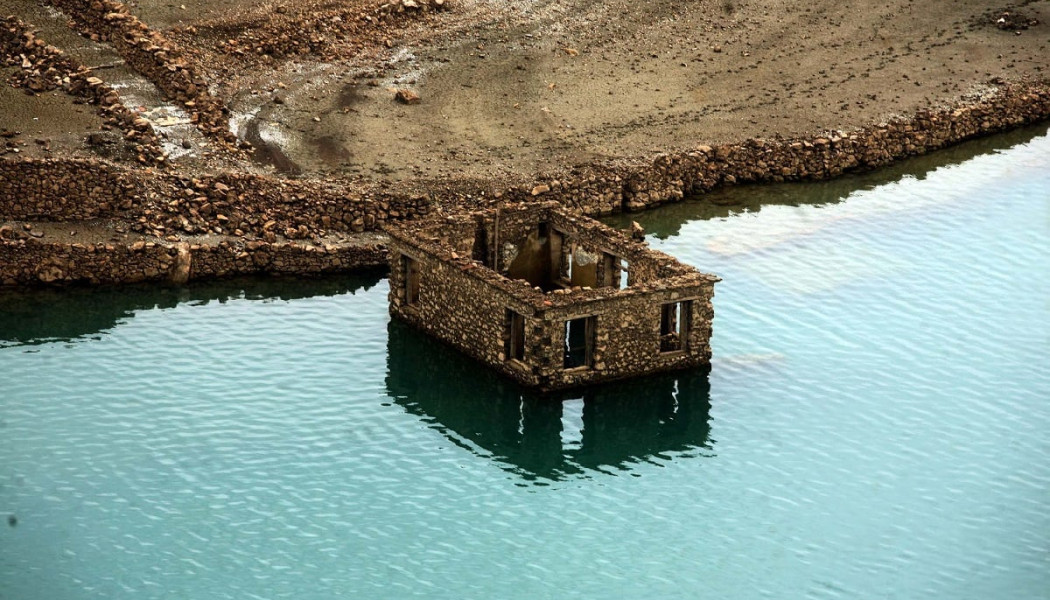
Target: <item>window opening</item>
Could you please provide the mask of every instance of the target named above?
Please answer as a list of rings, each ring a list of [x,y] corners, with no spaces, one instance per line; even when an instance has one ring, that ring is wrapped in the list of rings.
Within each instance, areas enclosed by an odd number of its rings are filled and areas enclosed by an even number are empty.
[[[419,270],[418,261],[408,256],[402,255],[402,266],[404,293],[404,300],[407,306],[412,306],[418,304],[420,291]]]
[[[603,260],[603,273],[602,277],[604,286],[619,289],[623,289],[627,287],[627,280],[626,261],[612,254],[605,254]]]
[[[472,258],[491,268],[488,240],[488,232],[483,222],[479,221],[475,228],[475,233],[474,242],[472,250]]]
[[[508,309],[506,312],[506,328],[505,355],[507,360],[513,360],[524,361],[525,355],[525,321],[524,316],[512,310]]]
[[[597,318],[592,316],[566,321],[564,335],[564,369],[571,369],[593,366],[594,338]]]
[[[550,257],[549,263],[550,271],[550,280],[553,290],[553,283],[558,282],[562,279],[564,238],[563,234],[548,226],[548,233]]]
[[[508,278],[525,280],[535,287],[539,287],[545,291],[556,289],[550,276],[551,272],[551,240],[548,224],[540,223],[537,228],[528,234],[517,250],[517,254],[510,263],[507,273]]]
[[[573,280],[573,268],[575,260],[574,254],[575,246],[570,245],[566,253],[567,264],[566,271],[566,280],[570,285]]]
[[[691,301],[662,304],[660,332],[660,352],[673,352],[686,350],[689,330]]]

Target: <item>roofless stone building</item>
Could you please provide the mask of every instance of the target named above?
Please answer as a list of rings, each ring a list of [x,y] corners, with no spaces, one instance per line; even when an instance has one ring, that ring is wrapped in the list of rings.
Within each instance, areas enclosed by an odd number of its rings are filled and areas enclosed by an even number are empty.
[[[719,279],[684,264],[592,219],[569,214],[556,203],[532,203],[450,215],[438,215],[386,228],[391,238],[390,314],[428,333],[523,384],[549,390],[585,385],[664,371],[692,368],[709,365],[713,287]]]

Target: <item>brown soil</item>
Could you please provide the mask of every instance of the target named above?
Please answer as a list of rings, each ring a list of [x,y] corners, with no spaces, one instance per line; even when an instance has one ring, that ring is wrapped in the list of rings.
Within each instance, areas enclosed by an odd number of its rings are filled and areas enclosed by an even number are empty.
[[[128,4],[134,14],[155,28],[164,29],[179,26],[197,25],[211,20],[248,14],[264,9],[274,4],[273,0],[138,0]]]
[[[263,131],[301,171],[342,173],[385,179],[492,177],[502,173],[528,174],[596,160],[631,158],[708,143],[737,141],[751,137],[793,136],[830,129],[849,129],[953,100],[1003,79],[1045,76],[1050,63],[1050,1],[1027,2],[1020,10],[1039,23],[1020,32],[999,29],[994,22],[1004,7],[982,2],[844,1],[750,0],[651,1],[540,0],[524,3],[464,1],[427,31],[406,31],[400,42],[347,68],[340,64],[297,62],[271,70],[233,91],[235,111],[255,113]],[[410,106],[393,102],[393,88],[412,87],[423,100]],[[455,29],[465,21],[476,25],[466,32]],[[275,89],[274,78],[288,89]]]
[[[231,126],[257,146],[261,168],[298,175],[392,180],[517,179],[586,162],[627,160],[707,144],[854,128],[952,101],[1003,80],[1048,76],[1050,49],[1050,0],[1023,0],[1010,4],[962,0],[940,2],[837,0],[449,0],[448,10],[351,25],[339,15],[372,15],[381,2],[366,0],[312,0],[306,3],[253,0],[138,0],[128,4],[134,14],[184,47],[237,116]],[[0,13],[11,12],[40,27],[47,41],[75,54],[109,83],[121,85],[133,75],[101,45],[59,29],[66,19],[37,0],[0,0]],[[258,40],[261,32],[293,36],[325,32],[324,46],[299,56],[231,53],[230,39]],[[199,136],[173,155],[175,165],[191,170],[216,164],[198,161]],[[148,112],[164,105],[158,93],[139,84],[136,108]],[[4,115],[35,110],[24,99],[14,102],[8,89],[0,99]],[[409,106],[393,100],[397,88],[411,88],[422,100]],[[79,117],[53,127],[85,133],[95,124]],[[180,148],[191,132],[171,135],[171,147]]]
[[[75,104],[72,97],[60,91],[54,91],[34,96],[27,95],[22,91],[6,85],[0,85],[0,105],[3,109],[3,118],[0,122],[0,155],[30,157],[46,157],[56,152],[81,154],[83,147],[82,139],[85,131],[94,131],[100,128],[102,120],[91,107]],[[0,81],[5,80],[11,73],[12,69],[0,69]]]

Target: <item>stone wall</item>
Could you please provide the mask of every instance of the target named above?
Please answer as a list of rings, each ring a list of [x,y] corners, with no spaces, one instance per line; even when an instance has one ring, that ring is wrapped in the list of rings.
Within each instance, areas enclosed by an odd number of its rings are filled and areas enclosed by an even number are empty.
[[[145,242],[133,245],[101,244],[74,244],[40,241],[31,238],[20,240],[0,240],[0,281],[5,285],[62,284],[80,283],[99,284],[130,283],[148,281],[167,280],[176,262],[178,252],[176,248]]]
[[[156,235],[213,233],[240,234],[276,242],[278,236],[300,240],[330,232],[360,232],[376,230],[385,222],[412,219],[429,213],[437,203],[447,210],[468,210],[489,204],[493,199],[460,192],[436,201],[427,195],[335,181],[288,180],[256,174],[224,173],[190,177],[146,171],[125,170],[104,162],[57,159],[44,162],[6,161],[0,164],[0,216],[10,219],[35,218],[66,220],[111,214],[133,219],[135,230]],[[792,140],[752,140],[739,144],[700,147],[687,153],[660,156],[648,165],[615,167],[604,166],[588,167],[538,185],[517,187],[496,195],[500,202],[549,200],[590,215],[648,208],[724,185],[747,182],[770,182],[825,179],[850,171],[872,168],[986,133],[999,131],[1050,116],[1050,89],[1015,84],[974,105],[946,111],[921,113],[911,120],[881,124],[858,132]],[[130,192],[133,206],[118,215],[112,206],[127,206]],[[40,174],[51,168],[59,185]],[[51,213],[53,207],[67,207]]]
[[[514,378],[524,377],[535,380],[530,373],[519,372],[504,360],[504,333],[506,310],[510,308],[526,316],[526,331],[538,326],[533,317],[534,311],[530,303],[522,301],[506,290],[490,284],[470,271],[460,271],[461,265],[444,261],[434,256],[412,250],[395,244],[391,248],[390,302],[392,312],[396,311],[404,320]],[[418,261],[420,276],[420,298],[417,306],[407,307],[404,296],[405,273],[398,258],[407,255]]]
[[[475,222],[496,223],[495,209],[484,214],[429,218],[424,221],[390,228],[390,313],[519,382],[549,390],[709,364],[711,353],[709,342],[713,312],[711,302],[717,277],[704,274],[594,221],[565,214],[554,205],[524,204],[500,208],[500,221],[512,229],[507,238],[521,237],[525,231],[546,222],[564,232],[566,240],[585,241],[598,252],[618,251],[629,255],[639,264],[647,264],[651,276],[625,289],[614,286],[592,288],[573,286],[545,292],[526,281],[503,276],[463,251],[464,226]],[[595,332],[589,367],[566,369],[563,352],[567,321],[584,317],[596,317]],[[692,322],[685,347],[673,352],[661,352],[661,314],[663,304],[691,300],[688,321]],[[508,360],[506,346],[510,338],[507,309],[522,317],[524,324],[523,360]],[[418,298],[410,301],[408,290],[413,287],[407,268],[410,261],[417,276]]]
[[[531,303],[518,298],[504,287],[492,285],[485,276],[480,276],[480,269],[462,270],[462,265],[445,261],[435,256],[395,244],[391,248],[390,301],[392,313],[398,314],[402,319],[513,378],[537,385],[539,380],[530,370],[520,368],[504,360],[506,310],[509,308],[524,316],[527,336],[535,335],[540,326]],[[412,307],[407,306],[404,296],[406,276],[399,256],[407,255],[418,262],[420,277],[420,302]]]
[[[1004,131],[1050,118],[1050,83],[1044,81],[1009,84],[983,95],[940,110],[924,110],[914,115],[850,132],[834,132],[798,139],[752,139],[741,143],[712,146],[701,145],[690,151],[662,155],[647,163],[623,166],[583,167],[509,190],[500,195],[507,200],[549,199],[591,215],[640,210],[680,200],[689,195],[702,193],[723,185],[829,179],[846,173],[874,169],[909,157],[923,154],[976,137]]]
[[[11,79],[11,84],[33,94],[61,88],[71,95],[96,106],[103,119],[103,128],[118,129],[122,134],[122,142],[139,162],[145,164],[165,164],[166,158],[159,141],[149,122],[137,116],[122,103],[118,92],[99,78],[92,75],[92,71],[57,48],[46,43],[25,23],[14,17],[0,18],[0,65],[15,67],[19,69]]]
[[[131,213],[144,194],[144,188],[139,180],[120,169],[100,161],[87,159],[46,159],[0,160],[0,220],[26,220],[65,221],[109,218]]]
[[[533,202],[517,204],[506,203],[499,208],[462,214],[441,219],[438,226],[417,228],[410,226],[402,228],[418,236],[433,238],[452,247],[458,254],[479,260],[498,273],[505,275],[518,249],[524,246],[529,235],[536,231],[538,223],[546,223],[563,238],[563,243],[577,245],[592,253],[607,253],[628,262],[634,283],[652,282],[688,273],[689,269],[672,257],[657,251],[619,231],[613,230],[592,219],[566,215],[552,209],[561,206],[556,202]],[[483,236],[487,252],[478,256],[477,236]]]
[[[380,267],[386,263],[386,248],[379,243],[318,246],[289,243],[271,244],[263,242],[249,243],[222,242],[215,244],[167,244],[139,240],[129,244],[107,243],[70,243],[37,240],[31,237],[11,235],[11,230],[0,228],[0,284],[8,286],[89,284],[117,284],[149,281],[183,283],[189,280],[268,273],[304,276]]]
[[[115,0],[47,0],[49,4],[68,13],[82,32],[93,40],[107,42],[122,56],[133,69],[151,81],[169,98],[181,103],[200,130],[215,139],[231,146],[237,143],[236,135],[229,131],[229,111],[222,101],[210,94],[206,80],[173,43],[158,32],[154,31],[132,14],[124,4]]]
[[[439,198],[403,188],[338,181],[296,180],[246,173],[220,173],[189,177],[151,169],[129,169],[94,159],[0,159],[0,220],[64,221],[114,217],[126,220],[133,231],[175,241],[187,235],[214,234],[238,236],[240,244],[257,241],[278,245],[282,239],[315,241],[315,246],[327,232],[370,232],[389,222],[412,220],[439,210],[462,212],[509,202],[537,203],[548,200],[589,216],[648,208],[725,185],[748,182],[772,182],[827,179],[851,171],[870,169],[981,135],[1001,131],[1050,117],[1050,90],[1045,83],[1010,84],[967,105],[936,111],[924,111],[909,119],[880,124],[851,133],[836,133],[795,140],[751,140],[661,156],[647,164],[587,166],[536,182],[485,195],[464,187]],[[45,47],[14,26],[0,29],[0,38]],[[0,278],[21,282],[38,281],[13,267],[1,265]],[[249,268],[245,263],[207,269],[203,272],[234,273]],[[665,277],[675,274],[660,267],[651,273],[632,269],[632,276]],[[309,272],[327,267],[327,259],[308,259]],[[283,264],[263,262],[266,270],[282,272]],[[53,78],[46,68],[32,77]],[[84,86],[105,90],[84,77]],[[92,281],[90,275],[73,277],[74,281]],[[119,276],[111,270],[95,279]]]
[[[564,370],[560,354],[540,353],[534,357],[538,380],[547,382],[546,387],[570,387],[652,373],[698,367],[709,364],[713,352],[709,342],[712,331],[714,282],[701,285],[678,285],[665,281],[661,287],[667,288],[626,295],[593,303],[556,307],[545,312],[536,333],[548,348],[560,348],[565,337],[564,322],[596,314],[596,337],[593,369],[579,370]],[[661,309],[663,304],[691,299],[688,352],[660,352]]]
[[[323,182],[283,179],[256,174],[222,173],[193,178],[162,172],[128,169],[95,159],[0,159],[0,220],[66,221],[99,218],[121,218],[131,221],[133,231],[157,235],[217,233],[256,237],[274,244],[280,235],[288,239],[305,239],[329,232],[364,232],[377,230],[383,223],[420,217],[431,210],[430,198],[420,195],[391,195],[380,191],[347,189]]]
[[[282,274],[300,276],[352,271],[360,269],[380,267],[385,264],[387,255],[385,246],[377,243],[365,244],[317,246],[292,243],[270,243],[259,241],[243,244],[225,242],[214,245],[192,245],[188,247],[191,256],[190,279],[204,279],[252,274]]]
[[[329,232],[361,232],[377,230],[383,223],[420,217],[430,211],[431,200],[426,196],[409,194],[394,196],[378,190],[362,189],[351,190],[337,184],[307,180],[286,180],[270,176],[242,173],[221,173],[192,178],[165,174],[152,180],[151,189],[156,200],[147,208],[146,221],[137,229],[144,232],[204,233],[209,232],[256,236],[274,243],[278,235],[291,239],[303,239]]]

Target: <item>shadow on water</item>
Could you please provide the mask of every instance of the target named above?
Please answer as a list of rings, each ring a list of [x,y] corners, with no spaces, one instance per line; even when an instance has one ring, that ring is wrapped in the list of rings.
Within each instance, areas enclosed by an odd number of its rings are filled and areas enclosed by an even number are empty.
[[[525,389],[395,319],[389,325],[387,391],[396,404],[425,421],[455,444],[471,452],[498,461],[507,470],[536,483],[601,473],[614,474],[630,470],[630,465],[645,461],[658,464],[669,458],[710,454],[709,430],[710,388],[705,372],[682,373],[652,377],[556,395],[541,395]]]
[[[665,239],[678,235],[682,226],[690,221],[718,219],[743,212],[756,212],[766,205],[795,206],[835,204],[844,201],[854,192],[871,189],[910,177],[922,180],[931,172],[944,167],[961,163],[979,156],[997,153],[1047,134],[1050,127],[1043,123],[996,135],[973,140],[925,155],[916,157],[876,170],[819,182],[744,185],[722,188],[678,203],[665,205],[641,214],[620,214],[601,219],[606,223],[617,228],[629,227],[635,219],[644,225],[648,233],[660,239]]]
[[[141,310],[173,308],[181,303],[204,304],[238,299],[259,300],[273,299],[292,300],[317,296],[333,296],[370,289],[384,277],[382,270],[367,274],[313,279],[283,279],[245,278],[211,282],[194,283],[184,287],[170,287],[151,285],[139,285],[108,288],[82,288],[0,291],[0,347],[49,343],[94,337],[115,327]]]

